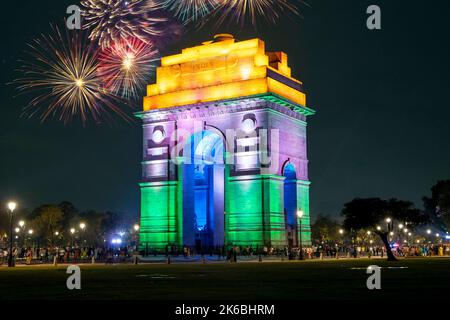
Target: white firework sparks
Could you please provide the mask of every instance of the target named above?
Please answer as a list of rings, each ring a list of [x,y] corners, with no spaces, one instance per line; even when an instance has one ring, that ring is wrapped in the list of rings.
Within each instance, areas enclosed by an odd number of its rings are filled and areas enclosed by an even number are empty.
[[[82,14],[84,18],[84,23],[83,28],[91,30],[89,38],[94,41],[98,41],[99,45],[103,48],[108,47],[114,42],[133,37],[147,43],[151,37],[163,35],[163,29],[158,28],[159,23],[167,21],[158,15],[158,9],[162,8],[154,0],[85,0],[81,1],[82,9]]]

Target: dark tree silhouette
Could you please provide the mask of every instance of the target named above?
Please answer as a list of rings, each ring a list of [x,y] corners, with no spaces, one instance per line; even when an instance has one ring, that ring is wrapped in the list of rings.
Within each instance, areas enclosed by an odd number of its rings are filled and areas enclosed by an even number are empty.
[[[423,199],[425,210],[430,216],[432,220],[433,224],[438,225],[443,228],[450,229],[450,180],[441,180],[431,187],[431,198],[425,197]]]
[[[384,200],[377,198],[357,198],[345,204],[341,213],[344,218],[344,228],[355,231],[361,229],[371,230],[380,237],[386,248],[388,262],[397,260],[393,254],[388,239],[389,232],[393,230],[396,223],[403,223],[407,224],[409,229],[413,229],[415,226],[423,224],[428,221],[428,216],[414,207],[413,203],[396,199]],[[378,225],[380,228],[376,229]]]
[[[312,239],[319,243],[323,242],[327,242],[337,240],[339,236],[338,234],[339,226],[338,222],[334,219],[332,219],[329,215],[319,214],[314,222],[311,227],[312,231]]]

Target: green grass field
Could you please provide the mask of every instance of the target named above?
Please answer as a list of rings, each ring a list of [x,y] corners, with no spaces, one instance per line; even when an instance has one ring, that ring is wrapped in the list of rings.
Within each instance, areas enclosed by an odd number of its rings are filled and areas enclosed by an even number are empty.
[[[82,274],[82,289],[70,291],[66,288],[66,267],[40,266],[9,268],[0,267],[0,299],[134,299],[169,300],[203,300],[274,299],[278,300],[293,299],[354,299],[358,300],[371,299],[437,299],[450,298],[450,258],[410,258],[392,264],[381,260],[370,260],[366,259],[348,260],[258,263],[185,264],[117,265],[111,266],[97,265],[81,266]],[[365,269],[373,263],[382,267],[381,276],[382,289],[369,291],[366,287],[367,274]]]

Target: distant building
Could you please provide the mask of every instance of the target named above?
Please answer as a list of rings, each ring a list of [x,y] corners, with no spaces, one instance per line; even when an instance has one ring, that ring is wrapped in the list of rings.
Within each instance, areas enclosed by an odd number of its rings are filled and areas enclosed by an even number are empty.
[[[230,245],[269,247],[297,246],[301,235],[303,245],[310,243],[309,189],[306,129],[308,116],[315,112],[306,106],[306,96],[301,82],[292,78],[286,53],[280,52],[266,52],[264,42],[258,39],[237,42],[231,35],[222,34],[199,46],[184,49],[181,54],[163,57],[157,72],[156,84],[149,85],[144,100],[144,111],[137,114],[143,120],[143,180],[141,184],[141,213],[140,246],[154,250],[162,250],[168,245],[203,247]],[[298,212],[302,213],[301,226]]]

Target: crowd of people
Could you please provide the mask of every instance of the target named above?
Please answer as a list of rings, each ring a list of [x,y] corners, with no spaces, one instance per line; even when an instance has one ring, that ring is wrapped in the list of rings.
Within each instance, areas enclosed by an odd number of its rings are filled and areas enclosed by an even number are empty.
[[[227,246],[211,248],[204,248],[167,246],[164,251],[155,251],[145,248],[140,251],[134,246],[110,247],[102,247],[80,246],[75,245],[63,247],[27,247],[13,248],[14,262],[27,264],[38,263],[64,263],[103,262],[107,263],[132,261],[131,258],[138,255],[144,258],[151,256],[156,256],[160,255],[177,257],[182,256],[186,258],[205,255],[216,256],[220,259],[236,262],[238,257],[242,258],[263,257],[279,257],[291,260],[301,258],[306,259],[351,257],[355,258],[364,257],[386,257],[386,250],[385,246],[348,246],[328,245],[306,246],[301,249],[288,247],[280,248],[258,247],[254,248],[250,246]],[[428,244],[430,245],[401,246],[393,247],[392,251],[394,255],[403,257],[420,256],[439,256],[450,255],[450,245],[444,245]],[[9,252],[8,248],[0,249],[0,264],[6,264]]]
[[[118,262],[125,261],[131,257],[131,253],[136,249],[133,247],[113,247],[68,246],[64,247],[14,247],[12,252],[15,262],[28,264],[37,263],[71,263],[99,261],[103,261],[107,262],[118,261]],[[8,248],[0,249],[0,264],[7,262],[9,252]]]

